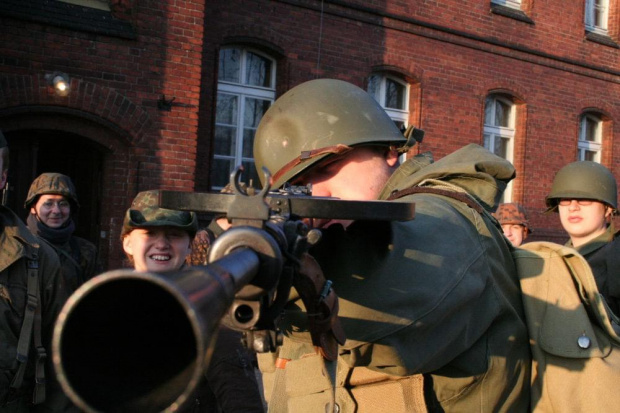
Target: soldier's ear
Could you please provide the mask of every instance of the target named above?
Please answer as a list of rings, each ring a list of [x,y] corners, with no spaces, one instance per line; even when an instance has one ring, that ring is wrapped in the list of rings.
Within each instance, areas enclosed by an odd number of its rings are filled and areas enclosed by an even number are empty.
[[[123,238],[122,242],[123,244],[123,248],[126,254],[133,256],[133,249],[132,245],[131,238],[128,233],[128,235],[124,237]]]
[[[397,165],[398,161],[398,158],[399,154],[397,150],[394,146],[390,146],[387,151],[386,154],[385,158],[387,163],[389,167],[393,167]]]

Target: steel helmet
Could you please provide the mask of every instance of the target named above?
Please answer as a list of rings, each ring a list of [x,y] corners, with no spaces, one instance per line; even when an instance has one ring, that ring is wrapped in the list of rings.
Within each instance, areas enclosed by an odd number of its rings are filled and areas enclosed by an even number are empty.
[[[588,161],[578,161],[569,164],[560,169],[555,176],[550,194],[546,198],[546,203],[549,211],[556,209],[559,201],[564,198],[575,199],[590,199],[599,201],[617,209],[617,185],[616,180],[612,173],[604,166],[596,162]]]
[[[61,195],[67,198],[71,202],[74,209],[79,208],[79,204],[75,187],[72,181],[68,176],[58,173],[43,173],[36,178],[31,185],[24,206],[26,208],[31,208],[36,202],[39,196],[46,194],[50,194]]]
[[[193,212],[174,210],[162,208],[158,207],[158,191],[151,190],[138,193],[134,199],[131,206],[126,212],[121,233],[121,238],[136,228],[172,227],[181,229],[189,233],[191,239],[194,237],[198,228],[198,222],[196,214]]]
[[[311,166],[331,155],[347,152],[352,146],[378,144],[385,145],[398,144],[403,153],[415,144],[414,138],[407,139],[372,96],[357,86],[344,81],[332,79],[318,79],[303,83],[293,88],[276,100],[263,117],[256,132],[254,143],[254,157],[261,183],[265,185],[262,168],[266,167],[272,175],[272,187],[277,188]]]
[[[508,224],[512,224],[521,225],[526,228],[528,234],[532,232],[529,226],[526,215],[525,210],[520,204],[516,203],[501,203],[497,210],[493,215],[498,220],[501,225]]]

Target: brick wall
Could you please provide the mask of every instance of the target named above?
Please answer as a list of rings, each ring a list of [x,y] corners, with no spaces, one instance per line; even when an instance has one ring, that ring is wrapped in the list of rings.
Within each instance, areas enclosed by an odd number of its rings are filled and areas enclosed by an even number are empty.
[[[535,233],[532,237],[562,241],[566,239],[555,214],[544,214],[544,198],[548,194],[555,172],[564,165],[576,159],[579,117],[585,110],[592,109],[608,115],[602,162],[620,177],[620,148],[614,144],[619,131],[620,109],[620,53],[614,43],[618,28],[611,24],[608,44],[586,39],[583,23],[583,1],[570,0],[524,1],[522,16],[511,17],[491,7],[490,2],[449,0],[414,2],[349,0],[343,1],[278,0],[269,2],[232,0],[225,2],[209,2],[206,9],[207,20],[213,22],[205,27],[205,67],[217,67],[217,54],[220,47],[230,44],[253,46],[268,52],[278,59],[278,93],[317,77],[335,77],[366,87],[368,77],[377,67],[391,67],[412,83],[410,123],[418,125],[426,131],[425,141],[413,152],[431,150],[438,158],[468,143],[482,143],[484,100],[491,91],[510,94],[519,105],[514,161],[518,174],[514,184],[514,200],[527,206]],[[213,104],[217,74],[205,70],[203,101]],[[618,1],[612,0],[612,11],[617,15]],[[205,119],[206,128],[211,129],[210,119]]]

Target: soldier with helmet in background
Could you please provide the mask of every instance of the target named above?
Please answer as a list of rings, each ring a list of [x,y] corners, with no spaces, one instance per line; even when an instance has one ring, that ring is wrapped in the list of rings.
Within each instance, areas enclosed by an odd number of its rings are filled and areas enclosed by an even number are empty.
[[[567,245],[576,249],[589,262],[599,290],[614,313],[620,316],[620,237],[613,224],[612,216],[617,213],[617,184],[614,175],[604,166],[594,161],[578,161],[569,164],[560,169],[555,176],[550,194],[546,197],[547,211],[558,212],[562,226],[570,238]]]
[[[512,245],[516,247],[520,246],[531,232],[528,222],[524,207],[517,203],[502,203],[493,215],[499,222],[505,235],[512,244]]]
[[[51,247],[32,234],[18,217],[8,208],[0,205],[0,412],[22,413],[31,412],[68,412],[73,408],[56,381],[51,361],[51,342],[54,323],[68,296],[57,255]],[[0,131],[0,189],[4,188],[7,177],[9,157],[8,148],[4,135]]]
[[[321,241],[310,250],[339,297],[339,317],[347,340],[336,348],[336,360],[328,355],[329,340],[315,342],[309,331],[304,303],[294,290],[278,324],[286,336],[277,354],[258,354],[269,411],[311,412],[436,411],[527,411],[529,406],[530,352],[519,286],[510,246],[491,216],[507,184],[516,175],[513,165],[477,145],[468,145],[434,163],[429,153],[416,156],[399,165],[399,155],[415,145],[414,133],[402,133],[369,93],[349,83],[332,79],[318,79],[296,86],[276,100],[259,123],[254,142],[254,156],[260,177],[263,166],[271,172],[271,188],[279,188],[288,182],[294,185],[312,185],[312,196],[339,198],[345,200],[397,200],[415,203],[415,219],[407,221],[315,220],[311,223],[323,233]]]
[[[32,233],[48,241],[56,250],[59,256],[68,288],[72,292],[89,279],[102,272],[102,267],[99,261],[97,248],[94,244],[82,238],[73,235],[76,228],[75,218],[79,208],[79,203],[75,187],[72,181],[68,176],[58,173],[43,173],[32,182],[25,203],[25,207],[31,209],[26,221]]]

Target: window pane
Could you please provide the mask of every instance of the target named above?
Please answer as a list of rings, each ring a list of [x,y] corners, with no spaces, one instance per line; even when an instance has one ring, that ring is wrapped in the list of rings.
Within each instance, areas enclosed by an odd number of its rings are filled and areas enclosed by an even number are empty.
[[[381,104],[377,95],[379,90],[380,84],[380,77],[377,75],[373,75],[369,78],[368,87],[368,93],[372,96]]]
[[[493,149],[491,146],[491,136],[488,134],[484,134],[483,137],[483,145],[487,150],[492,151]]]
[[[256,129],[252,129],[244,128],[243,135],[242,157],[253,157],[253,146]]]
[[[584,137],[586,141],[595,142],[597,141],[598,131],[599,122],[598,121],[588,117],[584,117],[585,125],[585,137]]]
[[[240,79],[239,75],[240,69],[240,61],[241,51],[238,49],[222,49],[220,52],[218,77],[220,81],[227,81],[231,82],[240,83]]]
[[[252,86],[271,87],[271,78],[270,78],[272,62],[268,59],[250,52],[247,52],[246,57],[246,66],[245,83]]]
[[[493,120],[493,105],[494,99],[487,97],[485,101],[485,119],[484,124],[487,125],[494,125]]]
[[[503,158],[505,157],[505,153],[502,153],[503,147],[502,143],[502,139],[501,137],[496,135],[495,137],[494,135],[494,145],[493,152],[497,155]]]
[[[221,124],[234,125],[237,123],[237,119],[238,97],[234,95],[226,94],[222,93],[218,93],[217,98],[216,119],[216,123]]]
[[[258,99],[252,98],[245,98],[244,119],[244,126],[248,127],[252,127],[256,128],[264,114],[268,109],[271,103],[269,100]]]
[[[217,125],[215,129],[214,154],[219,155],[225,155],[234,156],[236,149],[236,134],[237,128],[228,126],[221,126]]]
[[[511,126],[509,125],[510,117],[510,113],[511,107],[505,103],[501,101],[496,99],[495,102],[495,126],[507,127]]]
[[[229,183],[229,178],[230,174],[234,168],[233,161],[228,159],[214,159],[212,171],[211,175],[213,187],[221,188]]]
[[[390,79],[386,79],[386,88],[385,107],[397,109],[404,109],[404,101],[405,87],[402,85]]]
[[[590,161],[596,161],[596,157],[597,153],[592,151],[585,151],[585,160]]]
[[[508,159],[508,147],[510,139],[505,138],[501,138],[499,141],[496,145],[496,151],[495,153],[499,156],[505,159]],[[497,145],[498,143],[499,145],[499,150],[497,150]]]

